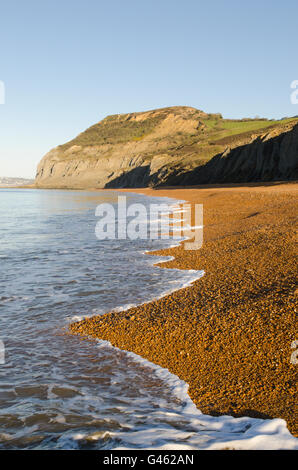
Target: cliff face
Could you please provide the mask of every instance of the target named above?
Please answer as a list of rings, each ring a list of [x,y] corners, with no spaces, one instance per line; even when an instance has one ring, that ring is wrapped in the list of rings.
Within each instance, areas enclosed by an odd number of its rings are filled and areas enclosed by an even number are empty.
[[[227,147],[225,151],[215,156],[204,165],[200,166],[189,172],[172,177],[170,183],[176,185],[191,185],[200,184],[269,181],[298,180],[298,125],[288,124],[256,137],[249,143],[245,145],[240,145],[234,148]]]
[[[169,172],[169,166],[182,159],[175,155],[175,146],[183,144],[199,131],[197,129],[200,118],[209,116],[207,114],[192,108],[176,107],[140,113],[110,116],[88,129],[73,140],[50,151],[41,161],[37,169],[36,182],[37,187],[58,187],[62,188],[122,186],[141,186],[149,184],[155,173],[160,173],[165,166]]]
[[[249,168],[249,178],[261,178],[265,175],[271,179],[295,177],[293,171],[297,157],[297,120],[276,121],[256,120],[247,120],[237,121],[225,120],[218,114],[207,114],[192,107],[174,107],[139,113],[134,113],[110,116],[91,127],[71,141],[55,148],[45,155],[38,166],[35,183],[37,187],[50,188],[77,188],[138,187],[150,185],[177,184],[199,184],[203,182],[212,182],[234,180],[242,181],[246,176]],[[277,138],[272,145],[266,143]]]

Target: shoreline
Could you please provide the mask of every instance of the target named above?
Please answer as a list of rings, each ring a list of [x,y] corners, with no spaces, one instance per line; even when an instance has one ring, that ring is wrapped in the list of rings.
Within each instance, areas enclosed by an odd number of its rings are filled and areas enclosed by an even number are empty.
[[[297,291],[294,276],[294,228],[295,206],[298,184],[228,188],[222,188],[125,189],[120,191],[170,197],[204,203],[204,246],[196,253],[183,250],[183,243],[178,247],[157,251],[152,255],[174,256],[173,260],[162,263],[162,268],[196,269],[205,271],[205,275],[189,287],[183,288],[160,299],[125,311],[91,318],[69,325],[72,333],[91,336],[109,341],[115,346],[135,353],[168,370],[189,384],[189,394],[192,400],[203,413],[215,416],[226,414],[237,417],[284,418],[293,435],[298,435],[295,419],[295,377],[298,367],[290,363],[291,343],[295,338],[294,306],[297,301]],[[227,289],[227,282],[234,289]],[[272,250],[278,255],[272,258]],[[217,212],[220,206],[222,214]]]
[[[156,251],[150,255],[174,256],[174,260],[162,262],[162,268],[171,268],[205,270],[205,275],[190,286],[178,290],[161,298],[121,312],[112,312],[71,324],[70,331],[75,334],[86,335],[109,341],[118,348],[133,352],[158,365],[167,369],[189,385],[189,394],[192,400],[204,414],[260,417],[265,418],[284,418],[293,435],[298,435],[297,424],[295,420],[295,377],[298,367],[290,363],[291,342],[295,340],[295,329],[294,306],[297,301],[297,290],[294,275],[294,234],[295,198],[298,188],[296,183],[285,184],[213,188],[115,189],[119,191],[139,193],[160,197],[165,196],[204,204],[205,230],[203,248],[196,253],[183,250],[184,241],[177,247]],[[233,286],[233,290],[226,290],[227,283]],[[250,246],[242,246],[248,237]],[[262,259],[261,269],[255,267]],[[222,214],[218,214],[218,207],[222,208]],[[242,279],[249,280],[249,287]],[[272,250],[277,254],[272,257]],[[280,249],[285,256],[280,256]]]

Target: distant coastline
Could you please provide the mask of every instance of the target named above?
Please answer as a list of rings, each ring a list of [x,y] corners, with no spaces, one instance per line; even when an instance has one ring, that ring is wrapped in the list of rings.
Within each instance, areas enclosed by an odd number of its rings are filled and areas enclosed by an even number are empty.
[[[21,178],[7,177],[0,177],[0,188],[15,187],[29,187],[34,185],[34,179]]]

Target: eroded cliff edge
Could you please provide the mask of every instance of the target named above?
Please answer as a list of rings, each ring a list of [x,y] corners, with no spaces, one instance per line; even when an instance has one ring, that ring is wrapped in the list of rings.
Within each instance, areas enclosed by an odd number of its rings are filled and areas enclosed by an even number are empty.
[[[297,179],[298,143],[298,118],[292,118],[276,121],[260,119],[227,120],[219,114],[209,114],[191,107],[172,107],[144,112],[109,116],[80,134],[75,139],[53,149],[44,156],[38,166],[35,185],[42,188],[80,188],[133,187],[251,181]]]

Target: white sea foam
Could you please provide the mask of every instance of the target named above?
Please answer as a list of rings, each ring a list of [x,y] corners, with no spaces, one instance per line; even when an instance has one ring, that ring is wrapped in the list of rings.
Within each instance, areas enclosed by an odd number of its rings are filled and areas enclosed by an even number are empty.
[[[166,296],[171,294],[176,291],[190,286],[194,282],[201,278],[204,274],[203,270],[198,271],[196,270],[187,270],[184,277],[176,281],[171,281],[167,284],[174,284],[174,288],[168,288],[168,287],[157,296],[154,296],[141,303],[133,303],[123,304],[113,308],[110,311],[115,313],[129,310],[129,309],[150,303],[150,302],[158,300]],[[71,317],[71,321],[80,321],[91,317],[95,315],[102,315],[108,312],[99,309],[95,309],[91,314],[87,315],[75,315]],[[159,264],[169,261],[171,261],[175,258],[171,256],[166,256],[162,257],[154,257],[151,264]],[[173,272],[178,271],[181,273],[181,270],[177,269],[173,269],[168,268]],[[156,268],[160,267],[157,265]]]
[[[124,431],[120,430],[104,433],[104,437],[117,444],[111,444],[110,449],[117,450],[139,449],[188,450],[202,449],[211,450],[229,449],[246,450],[259,450],[298,449],[298,439],[291,435],[284,419],[272,419],[268,420],[246,417],[236,418],[229,416],[214,417],[205,415],[197,408],[188,395],[188,384],[169,371],[131,352],[121,350],[129,358],[141,365],[149,368],[159,379],[165,383],[171,394],[182,403],[176,407],[164,409],[162,405],[151,413],[151,420],[145,425]],[[60,448],[74,448],[79,447],[82,441],[94,441],[103,439],[103,431],[92,435],[84,434],[77,434],[65,437]],[[182,286],[169,289],[157,298],[161,298],[183,287],[187,287],[202,276],[205,272],[194,270],[186,270],[187,278]],[[98,340],[98,348],[120,350],[107,341]],[[171,256],[156,257],[152,260],[153,264],[165,262],[175,259]],[[114,309],[114,311],[123,311],[137,305],[128,304]],[[176,422],[184,424],[182,426],[168,425]]]
[[[203,275],[203,271],[197,271],[169,270],[146,269],[146,265],[169,261],[174,257],[139,257],[137,252],[131,257],[134,246],[118,242],[110,245],[93,243],[85,234],[81,238],[82,226],[87,227],[85,219],[73,225],[72,237],[68,236],[69,221],[63,217],[59,220],[61,238],[57,237],[56,218],[47,219],[46,231],[52,238],[54,244],[49,247],[46,241],[40,245],[39,229],[44,223],[38,196],[36,206],[37,243],[20,238],[18,243],[27,258],[11,252],[12,259],[18,263],[5,262],[8,291],[1,300],[7,300],[4,314],[7,318],[6,336],[14,329],[14,341],[10,345],[15,368],[8,362],[10,373],[4,384],[1,405],[11,416],[0,437],[0,447],[80,449],[87,444],[95,449],[137,448],[158,449],[259,448],[297,448],[297,441],[290,434],[283,420],[256,420],[251,418],[213,417],[204,415],[194,406],[187,393],[188,385],[166,370],[134,354],[115,349],[105,342],[98,342],[98,350],[92,342],[80,342],[79,338],[56,335],[66,314],[84,313],[84,317],[103,313],[122,301],[121,310],[131,307],[133,302],[150,301],[156,296],[161,297],[188,285]],[[132,259],[130,279],[125,274],[125,268]],[[17,205],[23,214],[23,195],[18,198]],[[145,250],[146,243],[136,242],[137,251]],[[34,207],[35,196],[29,192],[30,208]],[[70,258],[69,270],[65,270],[64,255]],[[124,258],[118,264],[119,250],[123,249]],[[56,251],[62,249],[70,251],[59,257]],[[179,245],[181,238],[165,244]],[[93,224],[93,212],[86,220]],[[55,193],[47,192],[49,199]],[[28,221],[34,220],[29,212]],[[13,297],[19,291],[19,298]]]
[[[212,417],[204,414],[197,408],[188,395],[188,384],[166,369],[154,364],[132,352],[125,351],[126,355],[135,362],[150,368],[153,373],[169,387],[171,394],[179,399],[182,404],[175,409],[170,409],[163,410],[162,407],[153,413],[161,424],[153,427],[149,426],[125,431],[109,432],[109,438],[119,440],[124,444],[111,448],[116,450],[137,448],[150,449],[187,449],[236,449],[259,450],[298,449],[298,439],[291,435],[284,419],[273,419],[267,420],[247,417],[235,418],[231,416]],[[161,298],[181,288],[189,286],[203,275],[205,271],[187,270],[185,283],[173,289],[169,289],[156,298]],[[173,260],[174,256],[163,256],[151,260],[154,265]],[[177,429],[173,426],[165,425],[170,421],[185,421],[185,430]],[[98,347],[109,348],[119,350],[106,341],[98,340]],[[75,435],[73,440],[85,440],[89,436],[83,435]],[[114,310],[124,311],[133,305],[127,305]],[[174,213],[185,212],[184,210],[175,210]],[[191,229],[202,228],[202,226],[195,226]],[[98,439],[102,439],[102,433],[99,433]],[[92,440],[96,440],[97,436],[92,436]],[[181,241],[171,247],[180,245]],[[144,254],[153,253],[147,250]]]
[[[237,418],[229,416],[214,417],[202,414],[196,407],[188,395],[188,385],[166,369],[150,362],[134,353],[122,351],[129,359],[147,368],[159,379],[164,382],[173,396],[177,397],[180,404],[171,409],[163,407],[162,402],[157,409],[152,411],[149,423],[129,429],[106,432],[102,431],[89,435],[85,433],[75,433],[64,437],[64,446],[61,440],[62,449],[67,442],[67,448],[75,448],[80,446],[80,442],[101,440],[106,436],[113,444],[109,448],[114,450],[131,449],[144,449],[193,450],[197,449],[216,450],[226,449],[245,450],[272,450],[287,449],[291,450],[298,449],[298,439],[292,436],[287,428],[286,423],[283,419],[273,419],[267,420],[247,417]],[[98,348],[111,349],[115,351],[121,351],[107,341],[98,340]]]

